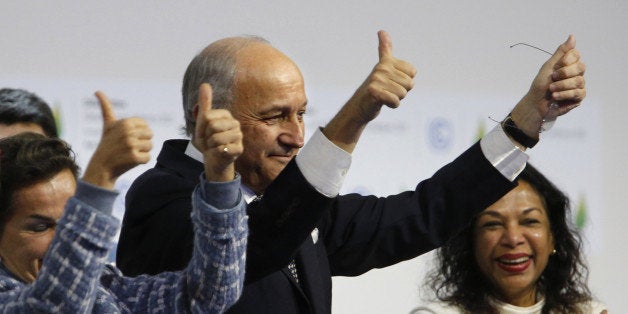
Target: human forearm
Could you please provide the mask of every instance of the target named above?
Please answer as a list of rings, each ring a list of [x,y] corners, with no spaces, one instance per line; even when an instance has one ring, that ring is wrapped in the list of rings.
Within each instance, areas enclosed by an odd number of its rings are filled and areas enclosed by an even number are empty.
[[[359,112],[359,100],[352,98],[341,109],[327,125],[322,129],[323,135],[338,147],[349,153],[353,152],[363,132],[370,120],[363,117],[362,113]]]
[[[332,225],[324,225],[326,246],[333,275],[346,276],[357,276],[375,268],[382,268],[418,256],[442,245],[470,223],[475,215],[496,201],[514,187],[514,183],[508,180],[489,163],[484,156],[479,145],[475,144],[452,162],[442,167],[429,179],[420,182],[414,190],[386,197],[364,196],[353,194],[339,196],[330,215],[333,219],[324,221]]]
[[[243,288],[248,228],[246,210],[246,204],[240,194],[238,203],[230,209],[221,210],[204,201],[201,196],[201,191],[197,188],[193,195],[193,207],[192,220],[195,227],[195,247],[192,258],[186,270],[188,291],[192,291],[189,298],[196,301],[191,303],[194,311],[200,312],[221,313],[230,307],[239,297]]]

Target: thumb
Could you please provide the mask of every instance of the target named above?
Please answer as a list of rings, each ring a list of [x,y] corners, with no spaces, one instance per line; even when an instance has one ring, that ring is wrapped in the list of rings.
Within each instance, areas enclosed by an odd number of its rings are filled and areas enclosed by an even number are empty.
[[[392,57],[392,42],[389,35],[386,31],[380,30],[378,33],[379,44],[378,49],[380,62],[383,58],[388,57]]]
[[[199,90],[198,107],[199,113],[204,114],[202,113],[210,112],[212,109],[213,91],[210,84],[206,83],[204,83],[200,85]]]
[[[200,139],[204,137],[207,120],[203,117],[212,110],[212,102],[213,94],[211,86],[207,83],[202,83],[199,88],[199,94],[197,104],[195,107],[195,113],[194,111],[196,122],[195,133],[195,137]]]
[[[94,92],[100,104],[103,120],[104,125],[106,125],[116,121],[117,119],[113,110],[113,106],[110,101],[108,97],[101,91]]]
[[[562,44],[558,47],[552,56],[548,61],[549,64],[556,65],[558,62],[566,53],[575,48],[576,43],[575,39],[573,35],[569,35],[568,39]]]

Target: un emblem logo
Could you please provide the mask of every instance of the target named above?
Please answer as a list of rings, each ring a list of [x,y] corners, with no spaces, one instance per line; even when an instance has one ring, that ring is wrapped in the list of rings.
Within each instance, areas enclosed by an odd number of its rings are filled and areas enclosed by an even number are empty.
[[[437,117],[430,122],[428,128],[428,137],[430,145],[434,150],[442,151],[446,150],[450,147],[454,137],[454,132],[452,123],[448,120],[441,117]]]

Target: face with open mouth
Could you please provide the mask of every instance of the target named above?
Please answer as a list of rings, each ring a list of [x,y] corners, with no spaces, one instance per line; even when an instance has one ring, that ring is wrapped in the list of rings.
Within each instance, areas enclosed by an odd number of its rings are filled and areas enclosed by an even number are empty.
[[[475,259],[481,272],[486,276],[493,285],[498,294],[498,298],[505,302],[520,306],[528,306],[535,303],[536,291],[536,283],[546,267],[551,254],[554,249],[554,243],[545,203],[539,195],[527,182],[520,180],[518,186],[480,214],[474,225],[474,249]]]
[[[19,189],[12,194],[11,201],[12,213],[4,225],[0,239],[0,256],[4,266],[22,281],[29,283],[35,280],[42,266],[44,257],[55,234],[57,220],[61,218],[66,202],[74,193],[76,189],[76,182],[71,170],[65,169],[50,179]]]

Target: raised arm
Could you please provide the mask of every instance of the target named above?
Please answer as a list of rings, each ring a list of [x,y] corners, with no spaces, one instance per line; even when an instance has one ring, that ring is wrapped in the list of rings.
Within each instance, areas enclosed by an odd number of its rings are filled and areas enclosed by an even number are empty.
[[[475,215],[500,198],[515,186],[513,182],[527,162],[527,155],[522,151],[523,145],[512,137],[506,136],[499,125],[481,140],[449,164],[439,169],[433,177],[420,183],[415,190],[384,198],[364,197],[357,195],[341,196],[332,211],[333,225],[327,228],[327,250],[333,275],[359,275],[371,269],[384,267],[418,255],[440,246],[467,225]],[[575,44],[571,36],[542,67],[528,92],[515,108],[511,117],[528,135],[537,139],[543,118],[548,118],[548,114],[561,115],[576,107],[585,96],[583,73],[585,68],[574,48]],[[551,103],[556,103],[556,109],[550,109]]]
[[[393,108],[399,107],[401,101],[414,86],[413,78],[416,74],[416,69],[408,62],[395,58],[392,51],[392,42],[387,32],[379,30],[378,34],[379,44],[378,50],[379,54],[379,61],[367,78],[350,99],[324,128],[323,133],[332,143],[349,153],[352,153],[366,125],[377,116],[384,105]]]
[[[11,274],[2,272],[0,288],[0,312],[11,313],[47,312],[52,313],[91,313],[93,308],[102,306],[97,285],[109,252],[119,226],[119,221],[110,215],[113,203],[117,194],[111,190],[117,177],[129,169],[148,160],[147,151],[150,149],[150,131],[145,123],[128,125],[128,120],[116,120],[111,107],[104,94],[99,93],[104,122],[103,135],[86,172],[85,181],[79,180],[74,197],[69,198],[61,217],[56,223],[54,230],[54,236],[47,249],[41,268],[33,282],[25,283],[19,280],[15,280]],[[25,143],[23,147],[35,147],[34,140],[42,143],[32,156],[32,163],[42,163],[48,160],[72,159],[69,149],[51,151],[48,147],[65,145],[58,139],[35,138]],[[139,150],[147,153],[137,157],[135,152]],[[65,193],[61,189],[54,193]],[[72,184],[75,180],[67,178]]]
[[[240,176],[235,173],[234,161],[243,153],[242,134],[239,122],[225,109],[212,109],[212,91],[209,84],[201,84],[199,92],[199,98],[194,144],[203,153],[205,172],[194,192],[192,202],[193,208],[192,217],[194,225],[195,239],[193,255],[187,269],[187,282],[190,299],[195,301],[191,305],[193,311],[201,313],[222,313],[237,301],[243,290],[248,229],[246,213],[246,205],[240,191]]]
[[[504,126],[506,133],[517,134],[517,129],[524,133],[523,141],[527,140],[531,146],[524,143],[519,143],[516,138],[510,137],[519,147],[532,147],[539,139],[539,135],[544,127],[543,122],[547,123],[579,106],[586,94],[584,74],[586,69],[585,65],[580,59],[580,53],[575,47],[575,38],[571,34],[566,41],[557,48],[555,52],[543,65],[533,81],[529,90],[512,111],[510,116],[515,125],[509,124]]]
[[[238,121],[234,119],[227,110],[211,109],[212,99],[211,87],[204,83],[200,88],[196,114],[195,144],[202,153],[205,160],[205,170],[192,195],[192,222],[194,226],[194,247],[191,260],[184,270],[176,272],[166,272],[152,276],[143,275],[135,278],[123,277],[118,270],[110,268],[104,276],[102,282],[104,287],[117,297],[121,308],[126,308],[131,312],[147,312],[157,309],[166,312],[222,313],[237,301],[242,291],[244,279],[246,248],[248,232],[246,206],[240,192],[240,176],[235,173],[233,163],[242,152],[242,135]]]

